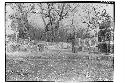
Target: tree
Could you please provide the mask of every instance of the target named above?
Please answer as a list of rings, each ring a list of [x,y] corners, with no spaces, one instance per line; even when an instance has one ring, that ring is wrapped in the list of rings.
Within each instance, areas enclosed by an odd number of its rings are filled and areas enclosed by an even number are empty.
[[[29,31],[30,26],[28,22],[27,15],[28,17],[28,13],[34,9],[34,5],[33,4],[19,3],[13,3],[9,4],[10,8],[11,6],[12,12],[9,16],[9,20],[10,18],[12,20],[11,25],[12,30],[14,30],[16,35],[16,41],[18,41],[18,39],[20,36],[23,37],[27,35],[28,33],[28,29]],[[29,7],[26,6],[30,5],[29,6]],[[23,34],[25,35],[22,35]]]
[[[46,19],[49,18],[49,20],[47,24],[45,21],[44,22],[46,35],[46,38],[49,38],[47,36],[47,32],[52,31],[52,41],[56,41],[56,37],[57,39],[59,35],[59,29],[61,21],[63,20],[68,16],[73,13],[73,12],[78,6],[78,5],[74,7],[71,7],[72,4],[66,3],[47,3],[45,4],[41,3],[39,4],[41,11],[43,21],[44,20]],[[43,6],[44,4],[44,8]],[[46,4],[46,8],[45,6]]]
[[[73,21],[75,19],[72,19],[72,22],[71,27],[73,27],[73,32],[71,33],[72,37],[71,35],[72,48],[72,52],[75,53],[76,53],[76,47],[75,49],[76,39],[76,34],[75,27]]]
[[[112,35],[114,32],[113,28],[114,29],[113,27],[112,29],[113,20],[111,16],[107,13],[105,9],[101,12],[103,13],[100,15],[102,21],[99,23],[99,27],[100,31],[98,33],[98,38],[100,43],[99,46],[99,50],[104,53],[109,53],[112,51],[110,50],[114,50],[113,49],[110,43],[112,41],[114,41],[112,38],[113,35]],[[106,46],[103,46],[104,45]],[[103,48],[104,47],[106,48]]]
[[[29,36],[33,39],[42,39],[46,41],[57,42],[57,41],[61,41],[65,42],[67,36],[67,39],[70,33],[74,38],[74,39],[78,38],[82,38],[83,39],[88,38],[97,37],[97,28],[102,24],[98,22],[100,21],[100,19],[104,21],[103,19],[109,19],[105,17],[107,15],[104,10],[102,14],[98,10],[94,5],[85,4],[81,3],[14,3],[12,4],[11,5],[12,9],[16,11],[9,17],[13,20],[12,23],[12,28],[15,30],[16,34],[16,40],[18,36],[19,37],[25,38]],[[28,15],[31,14],[39,14],[41,17],[42,21],[44,25],[44,29],[42,30],[34,28],[37,26],[31,26],[28,21]],[[101,23],[105,26],[108,26],[109,20],[105,21],[107,22]],[[106,34],[109,35],[109,33]],[[72,41],[71,41],[72,43],[74,42]],[[46,37],[43,36],[45,35]],[[45,38],[40,38],[43,37]],[[39,19],[38,17],[37,19]],[[35,37],[32,37],[33,36]]]

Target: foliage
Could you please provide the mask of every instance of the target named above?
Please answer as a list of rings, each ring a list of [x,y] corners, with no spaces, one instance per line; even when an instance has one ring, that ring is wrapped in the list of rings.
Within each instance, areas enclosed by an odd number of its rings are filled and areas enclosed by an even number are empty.
[[[98,45],[99,51],[103,53],[113,53],[114,49],[113,47],[114,45],[115,44],[111,45],[110,42],[115,40],[113,39],[114,35],[113,37],[114,30],[112,30],[112,26],[113,20],[111,17],[112,16],[109,16],[106,12],[106,11],[105,9],[101,16],[103,20],[99,25],[100,32],[99,30],[98,35],[98,40],[100,43]]]
[[[99,39],[103,40],[103,38],[106,40],[110,41],[112,36],[111,33],[112,28],[106,28],[113,25],[113,18],[107,13],[106,9],[100,10],[99,11],[100,8],[95,6],[94,4],[90,5],[91,4],[73,3],[10,3],[12,4],[7,4],[6,10],[9,6],[12,11],[14,12],[10,13],[9,14],[10,11],[7,12],[8,18],[5,19],[11,19],[11,26],[12,30],[16,33],[14,33],[16,36],[16,40],[17,42],[18,38],[33,40],[52,42],[73,42],[72,38],[69,38],[72,36],[74,39],[79,38],[83,39],[96,37],[100,34]],[[36,20],[30,17],[37,17],[35,16],[39,16],[36,21],[39,21],[34,23],[31,21],[35,21]],[[106,29],[101,32],[101,30],[100,30],[98,34],[98,26],[99,28],[100,29]],[[40,21],[41,21],[41,25],[36,24]],[[101,35],[105,35],[105,37],[101,36]],[[37,20],[40,19],[42,20]]]

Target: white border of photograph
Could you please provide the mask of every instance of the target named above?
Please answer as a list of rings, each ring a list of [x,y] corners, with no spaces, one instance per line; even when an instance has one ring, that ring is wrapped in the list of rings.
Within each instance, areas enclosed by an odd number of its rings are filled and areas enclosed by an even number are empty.
[[[114,66],[115,64],[114,69],[114,83],[124,83],[125,80],[124,75],[125,68],[124,67],[125,59],[124,61],[125,57],[124,52],[125,47],[124,43],[125,45],[125,29],[124,24],[125,24],[124,22],[125,18],[124,20],[125,14],[124,10],[125,6],[125,0],[115,0],[115,31],[114,38],[115,36],[114,43],[114,48],[115,46],[114,53],[114,59],[115,57],[114,63],[115,61]],[[5,2],[35,2],[50,1],[54,1],[52,0],[1,0],[0,3],[0,25],[1,23],[0,30],[0,83],[4,83],[5,81]],[[56,1],[71,1],[69,0],[53,0]],[[103,1],[101,0],[95,0],[98,1]],[[75,0],[70,0],[73,1],[77,1]],[[109,0],[107,1],[111,1],[113,0]],[[15,82],[13,83],[17,83],[19,82]],[[35,82],[31,82],[29,83],[33,83]],[[85,0],[88,1],[90,0]],[[22,82],[25,83],[27,82]],[[75,83],[77,82],[72,82]],[[89,83],[88,81],[87,83]],[[95,81],[94,83],[96,83]]]

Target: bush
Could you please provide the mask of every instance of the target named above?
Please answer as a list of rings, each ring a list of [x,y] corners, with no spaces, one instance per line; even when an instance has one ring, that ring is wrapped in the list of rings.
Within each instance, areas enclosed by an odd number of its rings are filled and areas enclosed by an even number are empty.
[[[28,51],[28,48],[24,46],[20,46],[19,50],[17,51],[26,52]]]
[[[113,44],[101,43],[99,45],[98,43],[98,48],[101,53],[114,53],[114,45]]]
[[[45,44],[38,44],[37,47],[38,45],[38,50],[41,52],[43,52],[45,47]]]
[[[66,49],[71,48],[71,44],[70,43],[60,42],[59,42],[58,46],[62,49]]]
[[[81,45],[78,49],[78,51],[82,51],[82,47]]]
[[[11,44],[7,46],[7,51],[10,52],[15,52],[19,50],[20,46],[19,44]]]

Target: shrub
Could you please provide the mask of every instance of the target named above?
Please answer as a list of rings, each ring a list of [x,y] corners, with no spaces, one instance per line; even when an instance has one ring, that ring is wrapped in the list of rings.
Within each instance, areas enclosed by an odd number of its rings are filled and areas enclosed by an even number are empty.
[[[28,48],[24,46],[20,46],[19,51],[23,52],[27,52],[28,50]]]
[[[45,47],[45,44],[38,44],[37,47],[38,45],[38,50],[41,52],[43,52]]]
[[[20,46],[19,44],[11,43],[6,46],[7,47],[7,51],[10,52],[15,52],[19,50]]]

